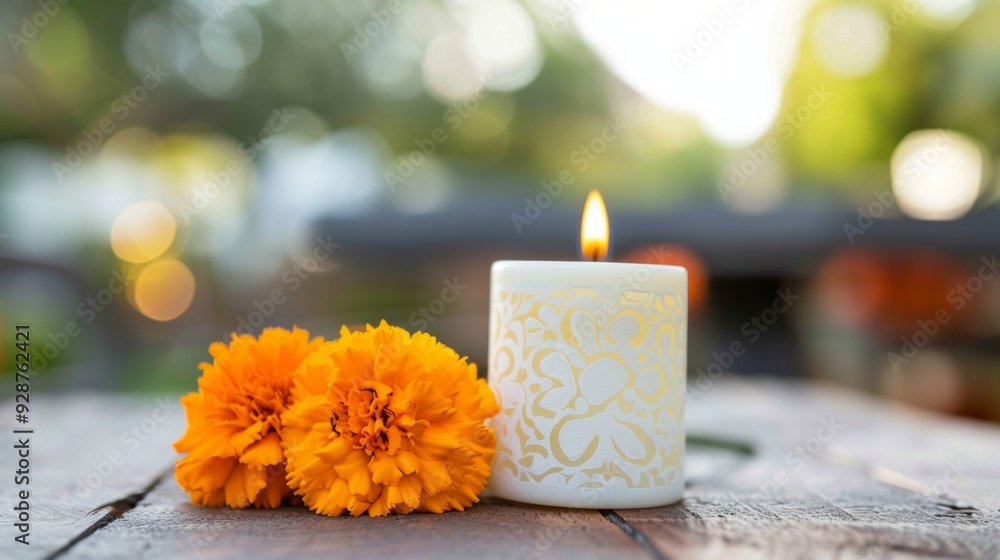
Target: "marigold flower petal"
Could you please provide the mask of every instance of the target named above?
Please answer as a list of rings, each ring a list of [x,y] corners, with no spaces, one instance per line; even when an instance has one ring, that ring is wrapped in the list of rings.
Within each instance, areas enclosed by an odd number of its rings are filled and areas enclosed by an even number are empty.
[[[253,506],[269,508],[278,507],[291,492],[285,479],[284,453],[281,443],[281,415],[287,407],[293,384],[293,374],[307,357],[325,342],[321,337],[310,340],[306,330],[269,328],[258,337],[234,334],[228,344],[214,343],[208,348],[213,362],[200,364],[199,391],[181,398],[188,422],[186,433],[173,445],[178,452],[187,454],[175,467],[175,476],[180,486],[187,490],[193,503],[213,507],[227,505],[234,508]]]
[[[264,467],[281,464],[284,460],[283,452],[280,441],[280,438],[277,432],[269,432],[266,436],[250,446],[246,450],[239,460],[240,462],[251,466]]]
[[[477,378],[475,366],[430,335],[405,331],[384,323],[355,332],[342,327],[340,340],[324,344],[297,369],[290,407],[282,414],[282,443],[287,461],[288,484],[307,506],[321,514],[382,516],[391,513],[460,511],[476,502],[487,481],[496,438],[484,421],[499,411],[494,395],[483,380]]]
[[[181,484],[190,494],[193,502],[212,507],[218,507],[225,503],[223,487],[230,474],[237,463],[237,459],[231,458],[214,457],[203,460],[191,460],[189,456],[178,462],[175,472],[178,480]]]

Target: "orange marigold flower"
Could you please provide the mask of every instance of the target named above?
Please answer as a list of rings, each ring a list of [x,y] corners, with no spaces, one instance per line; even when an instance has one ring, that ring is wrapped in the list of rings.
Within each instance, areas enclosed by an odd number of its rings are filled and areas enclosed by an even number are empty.
[[[483,422],[500,410],[487,383],[477,378],[475,366],[430,335],[390,326],[383,321],[378,327],[352,332],[344,326],[339,340],[327,343],[304,362],[296,374],[291,407],[282,415],[289,486],[316,512],[332,516],[344,514],[382,516],[392,512],[463,510],[476,502],[485,485],[495,448],[495,435]]]
[[[193,503],[214,507],[226,504],[235,509],[250,506],[276,508],[291,492],[286,483],[283,451],[281,445],[281,413],[285,411],[292,386],[293,373],[310,353],[322,345],[324,340],[318,337],[310,341],[308,332],[295,327],[292,332],[279,328],[264,329],[259,339],[249,335],[233,335],[230,344],[214,343],[209,348],[214,363],[200,363],[199,391],[183,397],[181,402],[186,411],[188,426],[185,435],[173,445],[177,451],[189,454],[177,463],[174,473],[179,485],[189,493]]]

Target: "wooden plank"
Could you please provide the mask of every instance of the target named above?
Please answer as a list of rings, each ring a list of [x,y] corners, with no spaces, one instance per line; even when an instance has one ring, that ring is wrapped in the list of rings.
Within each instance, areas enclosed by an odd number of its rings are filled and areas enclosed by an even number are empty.
[[[902,557],[997,558],[1000,554],[1000,513],[996,506],[1000,493],[996,483],[1000,470],[995,454],[1000,450],[1000,430],[994,427],[904,409],[838,390],[763,383],[751,384],[720,383],[689,406],[689,431],[745,441],[754,445],[757,454],[744,463],[731,464],[731,471],[691,471],[684,502],[676,506],[644,510],[618,511],[624,520],[648,537],[666,557],[696,556],[700,558],[789,558]],[[965,457],[966,464],[948,467],[948,458]],[[961,471],[948,476],[948,469]]]
[[[682,505],[645,510],[621,510],[618,514],[644,534],[669,558],[692,556],[708,558],[829,558],[930,556],[952,558],[995,558],[1000,552],[1000,517],[996,512],[963,508],[946,499],[934,500],[906,489],[880,483],[865,476],[865,472],[817,462],[795,473],[796,477],[774,491],[761,491],[756,484],[784,465],[760,460],[725,477],[689,487]]]
[[[300,507],[288,507],[275,510],[234,510],[193,506],[173,479],[168,479],[122,518],[73,548],[73,558],[213,558],[248,556],[256,558],[391,558],[396,557],[442,559],[564,558],[577,560],[593,558],[649,558],[624,532],[607,522],[599,512],[537,507],[488,499],[464,512],[452,512],[441,515],[419,514],[381,518],[323,517]]]
[[[119,397],[91,394],[70,396],[64,395],[36,394],[32,400],[29,427],[34,429],[30,445],[30,545],[25,546],[14,541],[12,501],[14,492],[13,478],[16,462],[12,447],[17,439],[11,430],[24,428],[13,423],[13,404],[7,400],[1,409],[0,428],[5,435],[5,452],[0,453],[0,470],[7,481],[5,505],[0,510],[0,523],[4,528],[4,537],[0,542],[0,558],[39,558],[56,550],[100,518],[101,514],[87,515],[98,505],[121,498],[142,488],[177,457],[169,445],[182,433],[184,420],[177,397]]]
[[[722,438],[754,448],[751,456],[734,449],[690,447],[687,460],[688,486],[684,503],[664,508],[600,513],[528,506],[490,499],[462,514],[396,516],[385,519],[324,518],[297,507],[273,511],[206,509],[191,505],[170,476],[121,518],[84,539],[70,551],[70,558],[261,557],[381,556],[519,558],[649,557],[643,539],[666,557],[770,558],[915,557],[1000,557],[999,429],[989,426],[912,411],[839,390],[803,385],[720,380],[688,404],[689,435]],[[91,395],[58,397],[45,394],[32,415],[36,431],[32,444],[32,546],[27,552],[9,538],[0,545],[0,558],[38,557],[59,547],[99,518],[85,513],[103,502],[117,500],[142,488],[176,458],[169,445],[183,430],[183,412],[156,400]],[[0,470],[12,472],[12,454],[0,455]],[[3,508],[0,519],[9,528],[10,509]],[[122,456],[118,465],[109,465],[116,450]],[[89,489],[86,477],[99,483]],[[13,424],[0,424],[9,434]]]
[[[894,473],[919,484],[928,493],[943,494],[986,510],[1000,510],[1000,462],[997,458],[1000,447],[1000,426],[940,415],[903,406],[835,387],[815,384],[756,381],[752,383],[728,380],[712,387],[702,396],[693,400],[687,409],[688,433],[721,435],[754,444],[760,455],[785,456],[815,439],[824,422],[832,419],[841,427],[828,442],[822,442],[819,453],[807,454],[837,464],[874,469],[876,478],[889,480]]]

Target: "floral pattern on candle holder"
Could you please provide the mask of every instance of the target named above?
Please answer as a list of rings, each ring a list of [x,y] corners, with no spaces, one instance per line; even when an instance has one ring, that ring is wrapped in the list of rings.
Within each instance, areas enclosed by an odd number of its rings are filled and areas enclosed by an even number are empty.
[[[686,377],[686,309],[682,295],[647,291],[576,288],[548,293],[497,292],[491,308],[492,332],[489,381],[501,400],[501,411],[492,421],[498,438],[492,476],[520,482],[583,488],[656,488],[669,486],[681,475],[684,449],[683,414]]]

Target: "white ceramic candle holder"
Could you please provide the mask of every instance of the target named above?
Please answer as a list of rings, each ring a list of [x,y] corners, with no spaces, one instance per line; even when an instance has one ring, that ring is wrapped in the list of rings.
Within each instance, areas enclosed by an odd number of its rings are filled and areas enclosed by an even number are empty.
[[[498,438],[490,485],[493,494],[507,499],[545,505],[588,508],[640,508],[670,504],[682,499],[685,436],[683,424],[686,379],[687,273],[684,267],[615,263],[519,261],[494,262],[491,274],[489,381],[501,402],[501,411],[492,421]]]

